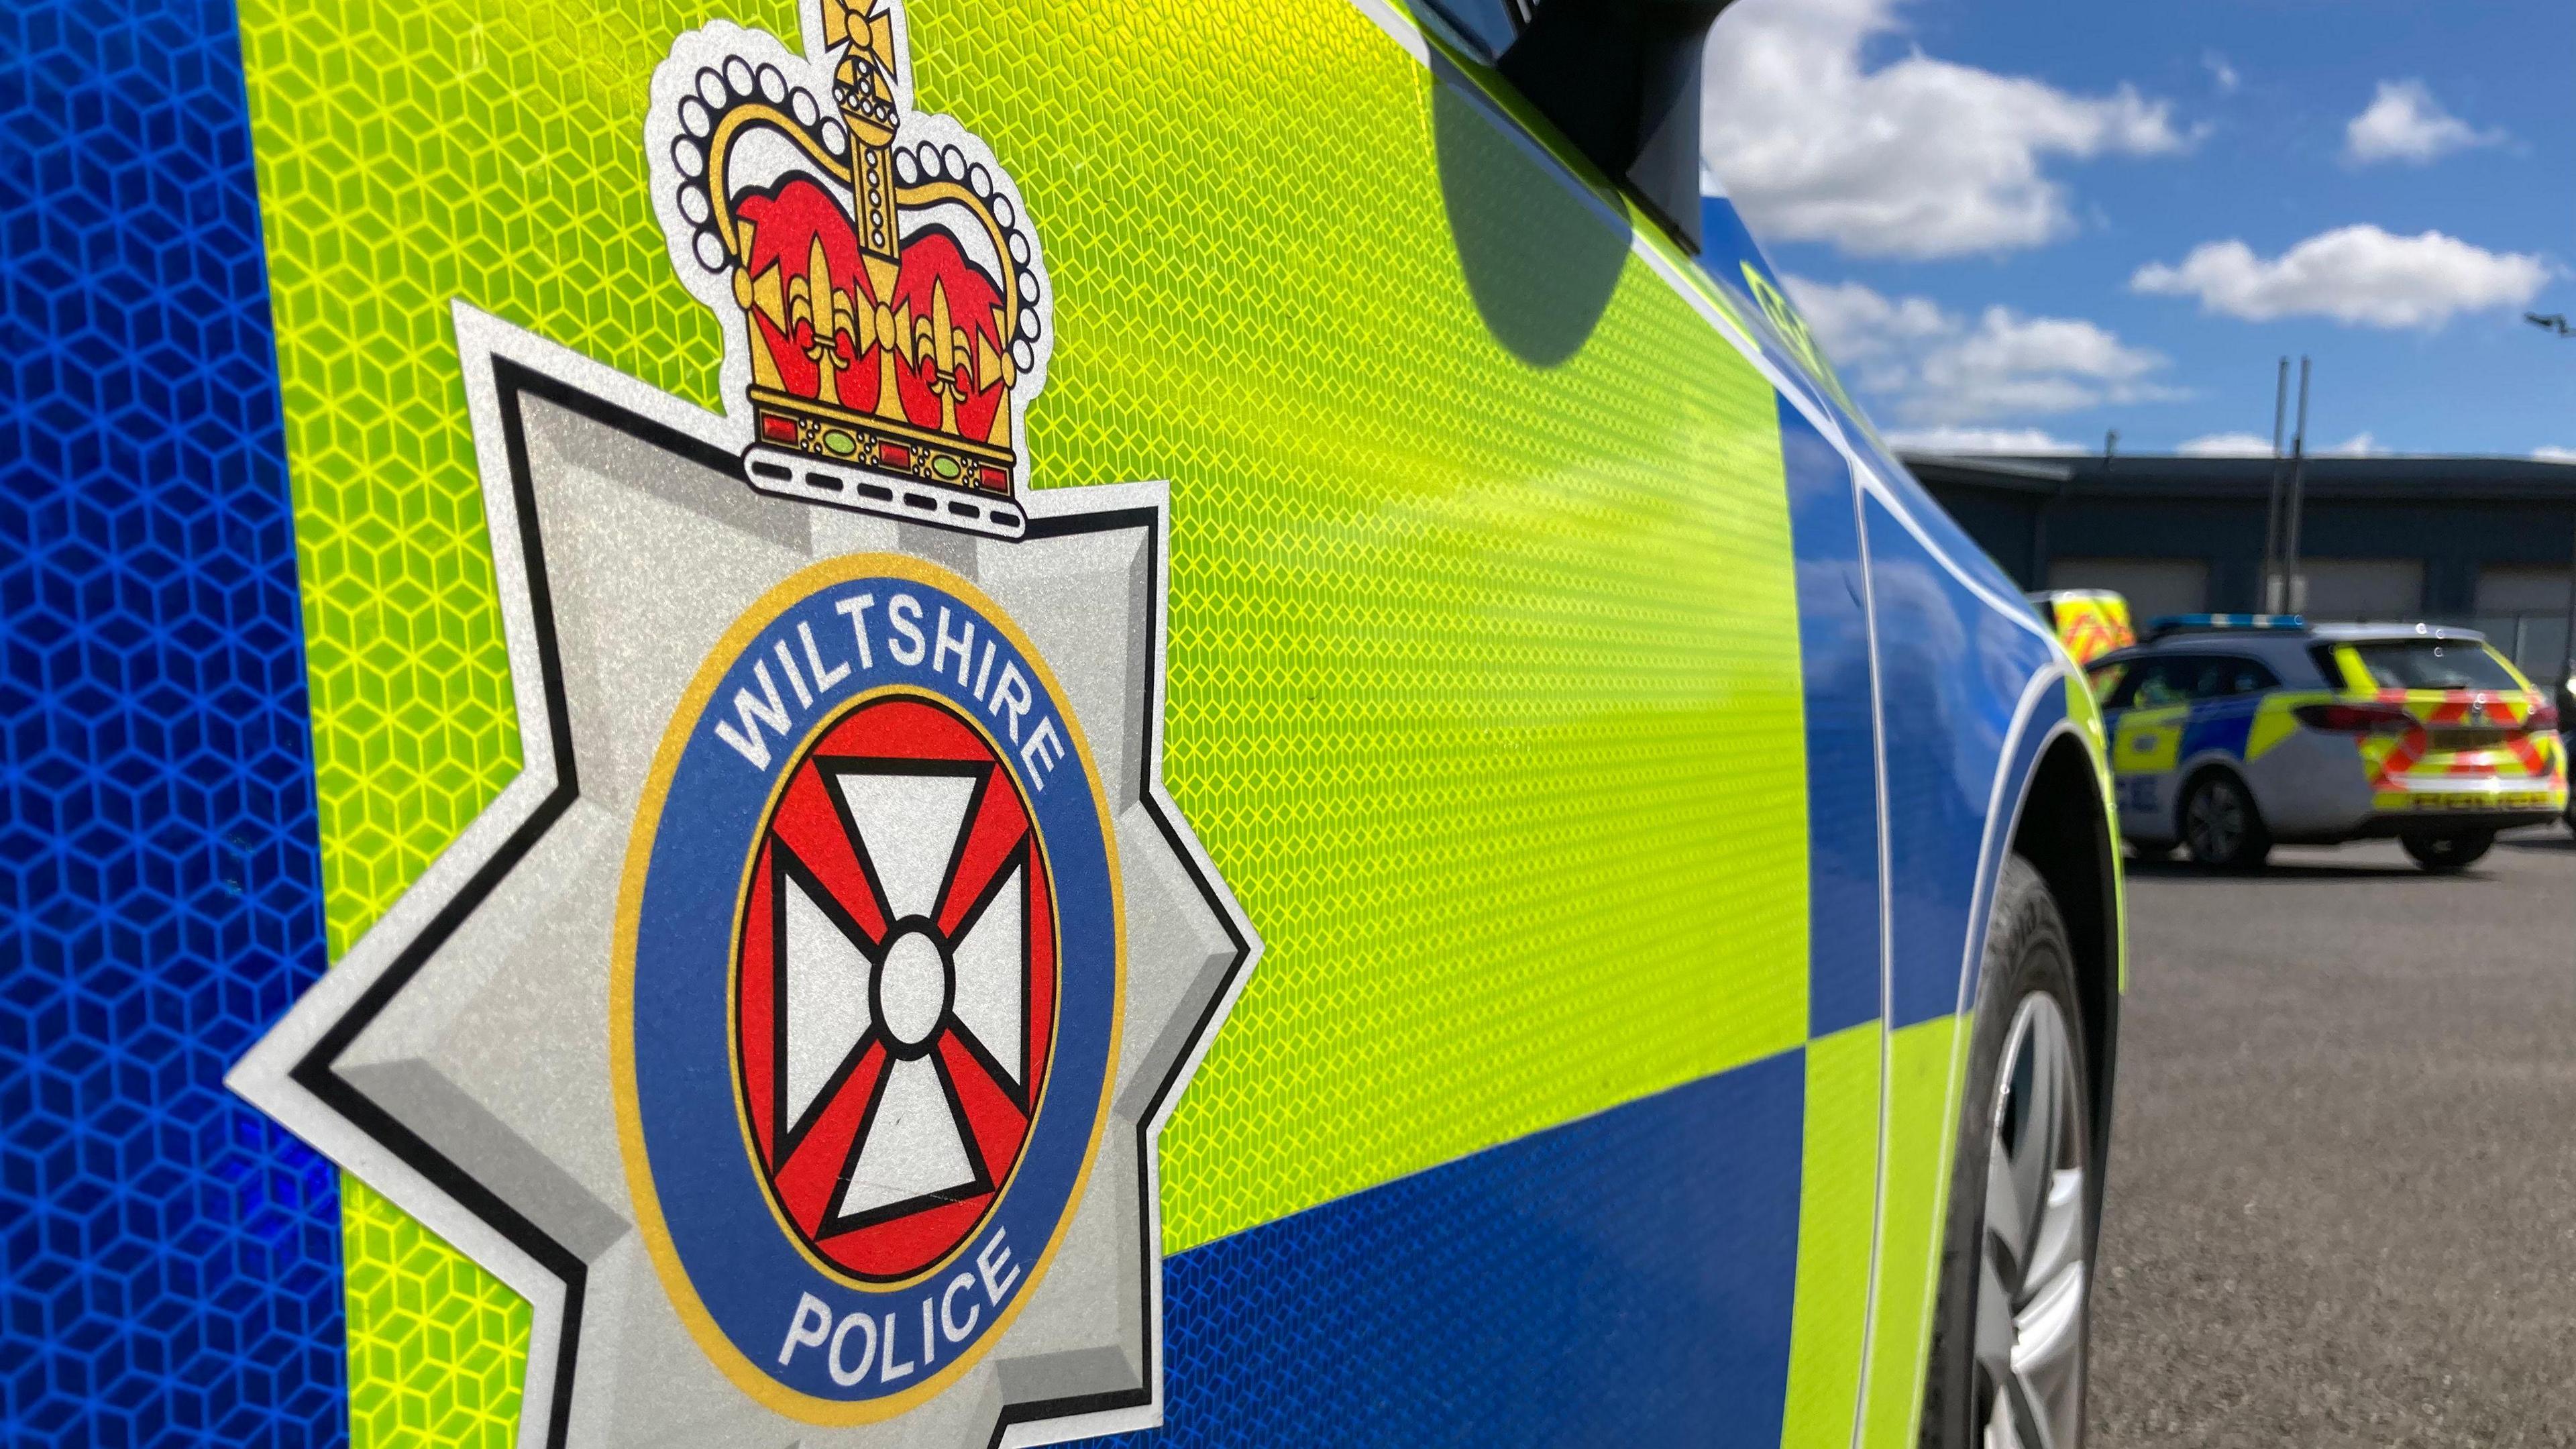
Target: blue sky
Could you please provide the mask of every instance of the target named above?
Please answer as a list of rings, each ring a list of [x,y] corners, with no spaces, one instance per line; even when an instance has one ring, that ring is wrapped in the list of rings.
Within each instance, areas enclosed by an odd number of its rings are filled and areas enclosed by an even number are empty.
[[[1706,131],[1708,159],[1879,425],[1901,443],[1961,447],[2099,446],[2110,428],[2128,453],[2268,445],[2277,357],[2314,357],[2311,450],[2525,454],[2576,448],[2576,344],[2524,323],[2524,311],[2576,313],[2576,3],[2524,0],[2450,6],[2382,0],[2175,0],[2128,7],[2043,0],[1740,0],[1712,36]]]

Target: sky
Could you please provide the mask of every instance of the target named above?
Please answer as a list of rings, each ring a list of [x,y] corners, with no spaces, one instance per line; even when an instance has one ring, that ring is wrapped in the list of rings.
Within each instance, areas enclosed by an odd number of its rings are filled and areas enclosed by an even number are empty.
[[[2167,0],[2136,6],[2039,0],[1738,0],[1712,28],[1702,132],[1708,166],[1744,215],[1846,382],[1897,445],[1973,451],[2100,450],[2113,429],[2122,453],[2270,451],[2278,358],[2311,357],[2310,452],[2576,455],[2576,342],[2525,322],[2524,312],[2576,314],[2576,5],[2566,0],[2484,0],[2472,6],[2398,0]]]

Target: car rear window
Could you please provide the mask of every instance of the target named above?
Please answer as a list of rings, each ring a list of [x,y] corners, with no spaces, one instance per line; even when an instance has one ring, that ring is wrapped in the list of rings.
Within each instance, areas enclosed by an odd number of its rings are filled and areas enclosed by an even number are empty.
[[[2469,640],[2403,640],[2358,643],[2352,648],[2376,686],[2389,689],[2417,689],[2518,690],[2522,687],[2499,657],[2483,643]]]

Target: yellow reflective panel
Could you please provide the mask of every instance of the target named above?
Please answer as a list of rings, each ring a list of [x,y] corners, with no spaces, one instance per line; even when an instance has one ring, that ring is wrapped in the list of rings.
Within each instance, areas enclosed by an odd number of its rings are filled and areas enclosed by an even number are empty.
[[[1933,1019],[1898,1029],[1887,1037],[1887,1103],[1879,1241],[1860,1443],[1868,1449],[1909,1449],[1918,1442],[1922,1400],[1945,1232],[1951,1165],[1956,1146],[1960,1083],[1974,1018],[1963,1014]]]
[[[2294,712],[2302,706],[2327,702],[2332,696],[2314,693],[2275,693],[2261,698],[2249,729],[2245,757],[2249,761],[2258,760],[2284,740],[2295,734],[2301,727]]]
[[[349,1369],[351,1449],[407,1449],[425,1444],[459,1449],[506,1449],[515,1443],[532,1317],[527,1301],[353,1175],[341,1176]]]
[[[2099,791],[2103,817],[2112,831],[2114,917],[2120,924],[2115,944],[2120,956],[2115,977],[2118,989],[2125,992],[2128,986],[2128,955],[2126,947],[2125,864],[2119,845],[2119,813],[2111,763],[2111,744],[2098,699],[2109,691],[2107,686],[2088,687],[2080,672],[2067,676],[2064,686],[2069,716],[2078,723],[2090,747],[2088,752]]]
[[[2115,727],[2111,765],[2116,775],[2150,774],[2172,770],[2176,766],[2182,736],[2187,721],[2188,707],[2180,704],[2150,708],[2134,708],[2121,713]]]
[[[1812,1040],[1807,1047],[1795,1308],[1781,1442],[1785,1449],[1850,1449],[1866,1350],[1877,1197],[1883,1027],[1874,1021]]]

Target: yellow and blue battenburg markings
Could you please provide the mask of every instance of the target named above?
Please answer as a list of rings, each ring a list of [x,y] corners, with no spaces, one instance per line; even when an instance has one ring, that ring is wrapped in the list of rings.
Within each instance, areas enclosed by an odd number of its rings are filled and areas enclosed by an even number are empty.
[[[1394,14],[1315,0],[1233,27],[1171,0],[1107,7],[922,2],[909,13],[920,100],[992,142],[1045,228],[1058,337],[1025,443],[1035,486],[1172,479],[1166,776],[1269,951],[1163,1136],[1165,1427],[1135,1442],[1913,1442],[1981,920],[2022,780],[2079,709],[2006,581],[1919,491],[1853,413],[1740,224],[1692,267],[1511,125],[1512,103]],[[33,1438],[399,1445],[514,1443],[530,1350],[528,1306],[488,1272],[220,1089],[224,1068],[422,873],[517,771],[521,754],[448,303],[459,298],[690,401],[718,405],[718,327],[674,277],[637,157],[650,73],[675,33],[716,19],[796,35],[783,0],[624,0],[580,9],[438,0],[392,9],[134,4],[116,21],[43,0],[7,19],[14,133],[39,139],[0,185],[19,367],[9,409],[8,760],[5,1113],[5,1422]],[[827,1349],[791,1369],[836,1395]]]
[[[2300,728],[2295,712],[2300,707],[2332,700],[2332,693],[2316,691],[2274,691],[2257,697],[2128,709],[2119,716],[2111,761],[2116,775],[2141,778],[2169,773],[2184,760],[2212,754],[2256,762]]]

